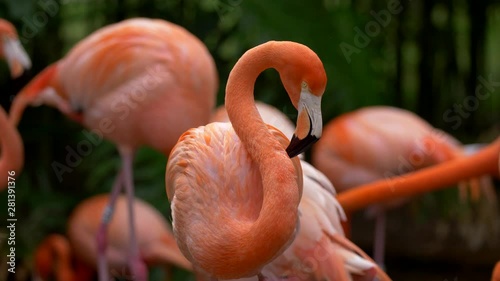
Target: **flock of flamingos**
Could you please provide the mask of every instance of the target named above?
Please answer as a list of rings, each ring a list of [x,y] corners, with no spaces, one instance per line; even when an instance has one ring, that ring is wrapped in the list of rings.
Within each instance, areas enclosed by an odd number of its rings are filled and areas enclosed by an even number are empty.
[[[321,100],[328,79],[320,59],[310,48],[299,43],[272,41],[256,46],[242,55],[230,73],[225,92],[225,106],[214,109],[219,85],[217,70],[211,54],[200,40],[180,26],[158,19],[134,18],[101,28],[74,46],[66,56],[48,66],[23,88],[13,101],[8,115],[0,108],[1,153],[0,168],[0,189],[6,189],[8,171],[21,172],[24,158],[22,140],[16,128],[27,106],[50,105],[93,132],[115,143],[123,162],[110,193],[89,198],[76,207],[68,222],[67,237],[52,234],[39,245],[34,257],[34,269],[39,280],[91,280],[97,275],[100,281],[109,280],[110,270],[127,268],[135,281],[148,281],[148,267],[155,265],[175,266],[193,271],[197,280],[391,280],[383,269],[385,210],[399,206],[413,196],[458,184],[462,195],[475,199],[494,190],[478,179],[483,176],[499,176],[500,138],[471,156],[465,155],[462,145],[451,136],[437,130],[411,112],[386,106],[369,107],[345,114],[328,122],[323,130]],[[165,178],[166,190],[172,213],[172,229],[157,209],[134,197],[132,165],[135,151],[142,146],[149,146],[168,156]],[[259,74],[270,67],[276,69],[292,103],[298,112],[295,127],[280,110],[254,100],[254,84]],[[368,207],[376,220],[373,259],[350,241],[349,218],[353,212]],[[0,51],[15,78],[31,66],[30,60],[20,43],[13,25],[2,19],[0,26],[3,47]],[[312,146],[311,164],[305,161],[302,153]],[[492,280],[500,281],[500,261],[492,274]],[[401,156],[411,165],[401,166]]]

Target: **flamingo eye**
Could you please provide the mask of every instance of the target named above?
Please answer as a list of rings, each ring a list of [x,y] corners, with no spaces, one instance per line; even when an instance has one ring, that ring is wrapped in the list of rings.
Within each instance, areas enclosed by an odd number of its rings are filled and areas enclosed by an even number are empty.
[[[304,90],[308,89],[308,84],[307,83],[303,81],[301,85],[302,89]]]

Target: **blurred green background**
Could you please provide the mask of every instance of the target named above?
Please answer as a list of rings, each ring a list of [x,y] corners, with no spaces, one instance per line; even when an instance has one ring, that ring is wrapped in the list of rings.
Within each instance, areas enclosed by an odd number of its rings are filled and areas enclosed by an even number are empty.
[[[336,0],[287,1],[213,0],[112,0],[108,1],[90,0],[1,0],[0,17],[15,23],[23,44],[33,61],[33,68],[18,79],[11,80],[5,63],[0,63],[0,104],[8,110],[12,98],[33,77],[45,67],[63,56],[74,44],[102,26],[132,17],[161,18],[181,25],[205,42],[215,59],[220,77],[218,104],[223,102],[226,79],[234,63],[247,49],[269,40],[290,40],[306,44],[317,53],[324,63],[328,77],[328,86],[322,104],[325,123],[342,113],[365,106],[382,104],[401,107],[415,112],[435,126],[449,133],[465,143],[489,142],[500,134],[500,117],[500,2],[481,0],[400,1]],[[64,175],[60,183],[51,165],[55,162],[64,163],[68,147],[73,147],[84,138],[82,128],[52,108],[41,107],[27,109],[19,128],[25,144],[26,165],[17,180],[16,199],[17,231],[16,250],[19,272],[12,280],[28,278],[32,251],[48,233],[64,233],[66,220],[72,209],[78,202],[94,194],[108,192],[120,163],[115,146],[105,141],[93,149],[93,153],[83,158],[80,165]],[[451,189],[424,196],[391,218],[397,223],[393,230],[403,242],[388,248],[387,268],[395,280],[407,280],[425,271],[431,274],[418,280],[487,280],[494,260],[500,260],[500,226],[498,209],[484,211],[483,204],[470,205],[458,202],[456,189]],[[145,147],[140,150],[134,162],[136,194],[155,206],[169,219],[170,213],[164,185],[165,156]],[[268,70],[259,77],[256,87],[256,97],[281,109],[294,121],[296,112],[289,101],[275,71]],[[453,237],[451,251],[442,244],[438,255],[426,255],[411,249],[436,242],[435,236],[418,233],[426,229],[433,233],[443,233]],[[355,220],[353,240],[371,253],[371,223],[360,216]],[[0,210],[0,238],[2,242],[1,270],[4,266],[6,207]],[[461,228],[484,229],[478,234]],[[0,195],[0,202],[7,202],[5,192]],[[155,272],[152,279],[161,277],[162,272]],[[187,276],[180,272],[176,276],[181,280]],[[483,86],[477,94],[476,87]],[[410,244],[407,239],[417,239]]]

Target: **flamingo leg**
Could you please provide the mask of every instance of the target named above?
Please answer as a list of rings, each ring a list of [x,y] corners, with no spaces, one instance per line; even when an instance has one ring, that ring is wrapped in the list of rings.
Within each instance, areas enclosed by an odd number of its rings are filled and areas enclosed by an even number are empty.
[[[103,212],[101,222],[98,230],[96,235],[98,255],[97,254],[98,264],[98,276],[100,281],[104,281],[109,280],[108,271],[108,267],[106,257],[107,237],[107,229],[112,217],[114,209],[115,204],[119,194],[120,194],[123,186],[123,170],[120,170],[113,184],[112,189],[111,195],[108,203]]]
[[[386,220],[386,214],[384,210],[378,210],[376,215],[375,222],[375,229],[374,246],[373,253],[374,261],[385,271],[384,259],[385,251],[385,242]]]
[[[133,162],[134,151],[127,147],[120,147],[119,150],[123,163],[124,183],[127,197],[128,215],[130,239],[129,259],[128,262],[134,280],[141,281],[147,281],[148,277],[148,272],[145,263],[140,260],[138,242],[136,237],[135,224],[135,216],[133,203],[134,199],[133,172],[132,168]]]

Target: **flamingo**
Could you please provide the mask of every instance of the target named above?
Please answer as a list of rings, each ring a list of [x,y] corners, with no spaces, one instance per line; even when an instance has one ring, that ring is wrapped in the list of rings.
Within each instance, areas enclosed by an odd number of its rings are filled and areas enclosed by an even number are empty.
[[[361,109],[343,115],[331,121],[325,128],[324,136],[313,149],[312,163],[330,179],[336,188],[342,191],[366,183],[400,174],[455,158],[464,156],[461,145],[450,136],[434,128],[416,115],[408,111],[396,108],[384,106],[375,106]],[[397,200],[389,203],[372,207],[369,212],[376,215],[376,223],[374,249],[374,258],[382,266],[384,257],[385,215],[385,209],[400,205],[405,200]],[[478,199],[479,194],[476,187],[480,185],[477,180],[471,182],[472,198]],[[460,190],[464,190],[463,184]]]
[[[337,199],[346,212],[353,212],[364,208],[375,203],[385,202],[406,197],[413,197],[427,192],[439,190],[468,179],[485,175],[500,176],[500,137],[473,155],[450,160],[439,164],[428,167],[389,179],[383,179],[361,185],[338,194]]]
[[[124,185],[128,197],[129,211],[130,246],[129,263],[134,275],[140,281],[147,281],[147,273],[139,259],[135,230],[132,227],[135,221],[132,203],[134,195],[132,167],[134,153],[141,146],[145,145],[154,148],[167,156],[180,135],[187,129],[207,123],[214,105],[218,86],[217,72],[214,61],[206,47],[199,39],[180,26],[159,19],[133,18],[104,27],[96,31],[73,47],[65,57],[49,66],[36,76],[16,97],[13,102],[10,116],[13,123],[17,125],[25,106],[45,104],[55,107],[90,130],[99,138],[104,138],[116,143],[122,160],[122,171],[116,176],[109,207],[103,212],[103,225],[97,235],[99,250],[99,280],[108,280],[104,255],[106,246],[105,234],[116,196]]]
[[[299,206],[299,230],[292,244],[277,258],[263,268],[262,275],[269,279],[278,280],[299,278],[301,280],[351,280],[351,274],[360,275],[371,280],[376,273],[382,280],[390,280],[386,274],[361,250],[351,242],[346,239],[341,224],[341,219],[346,220],[345,213],[335,198],[336,192],[328,178],[301,158],[301,163],[303,175],[303,194]],[[289,118],[276,108],[256,100],[255,105],[264,122],[277,128],[291,139],[295,128]],[[220,106],[212,118],[211,122],[230,122],[224,106]]]
[[[0,138],[0,150],[1,154],[0,163],[0,173],[1,177],[0,182],[0,192],[10,186],[15,185],[15,180],[9,179],[9,177],[14,178],[20,171],[24,162],[24,150],[21,138],[16,128],[8,121],[8,116],[1,106],[0,109],[0,130],[3,134]]]
[[[22,74],[24,70],[27,70],[31,68],[31,61],[25,50],[22,46],[18,38],[17,32],[15,28],[11,23],[4,19],[0,19],[0,35],[2,43],[2,48],[0,48],[0,57],[4,58],[7,60],[12,78],[17,78]]]
[[[231,123],[216,122],[188,130],[181,137],[169,156],[166,169],[166,191],[171,204],[174,235],[181,251],[191,262],[195,271],[214,279],[235,279],[258,275],[262,279],[261,269],[285,250],[290,245],[297,230],[298,207],[302,192],[302,173],[299,159],[295,157],[306,149],[321,136],[322,125],[320,102],[326,86],[326,74],[321,61],[311,49],[299,43],[284,41],[270,41],[248,50],[238,61],[230,73],[226,89],[225,105]],[[284,86],[293,104],[298,110],[297,127],[291,141],[277,129],[264,123],[254,104],[253,86],[258,75],[267,68],[275,68],[279,73]]]
[[[500,261],[498,262],[497,262],[493,272],[492,274],[492,278],[491,281],[500,281]]]
[[[0,130],[2,133],[0,140],[0,150],[1,154],[0,163],[0,173],[1,177],[0,184],[0,191],[4,190],[8,185],[12,185],[16,181],[9,180],[8,176],[14,178],[21,169],[24,162],[24,150],[21,137],[15,127],[10,124],[6,113],[2,107],[0,107]],[[6,58],[13,78],[20,76],[24,70],[31,68],[31,61],[19,41],[16,30],[12,24],[4,19],[0,19],[0,36],[3,43],[0,53],[0,58]]]
[[[35,252],[35,268],[38,276],[42,280],[48,280],[53,269],[57,281],[77,281],[91,280],[95,272],[95,262],[98,256],[95,237],[100,225],[101,214],[105,208],[109,199],[109,194],[102,194],[87,199],[78,205],[72,213],[68,222],[67,238],[59,234],[53,234],[44,239]],[[142,200],[134,199],[135,206],[134,211],[141,219],[136,221],[135,226],[137,232],[141,259],[147,266],[162,265],[167,269],[176,266],[188,270],[192,270],[191,264],[187,261],[178,248],[172,233],[166,221],[158,211]],[[109,225],[110,248],[107,253],[110,268],[117,273],[127,273],[123,270],[127,265],[127,255],[129,236],[127,225],[127,201],[125,196],[118,196],[115,213]]]

